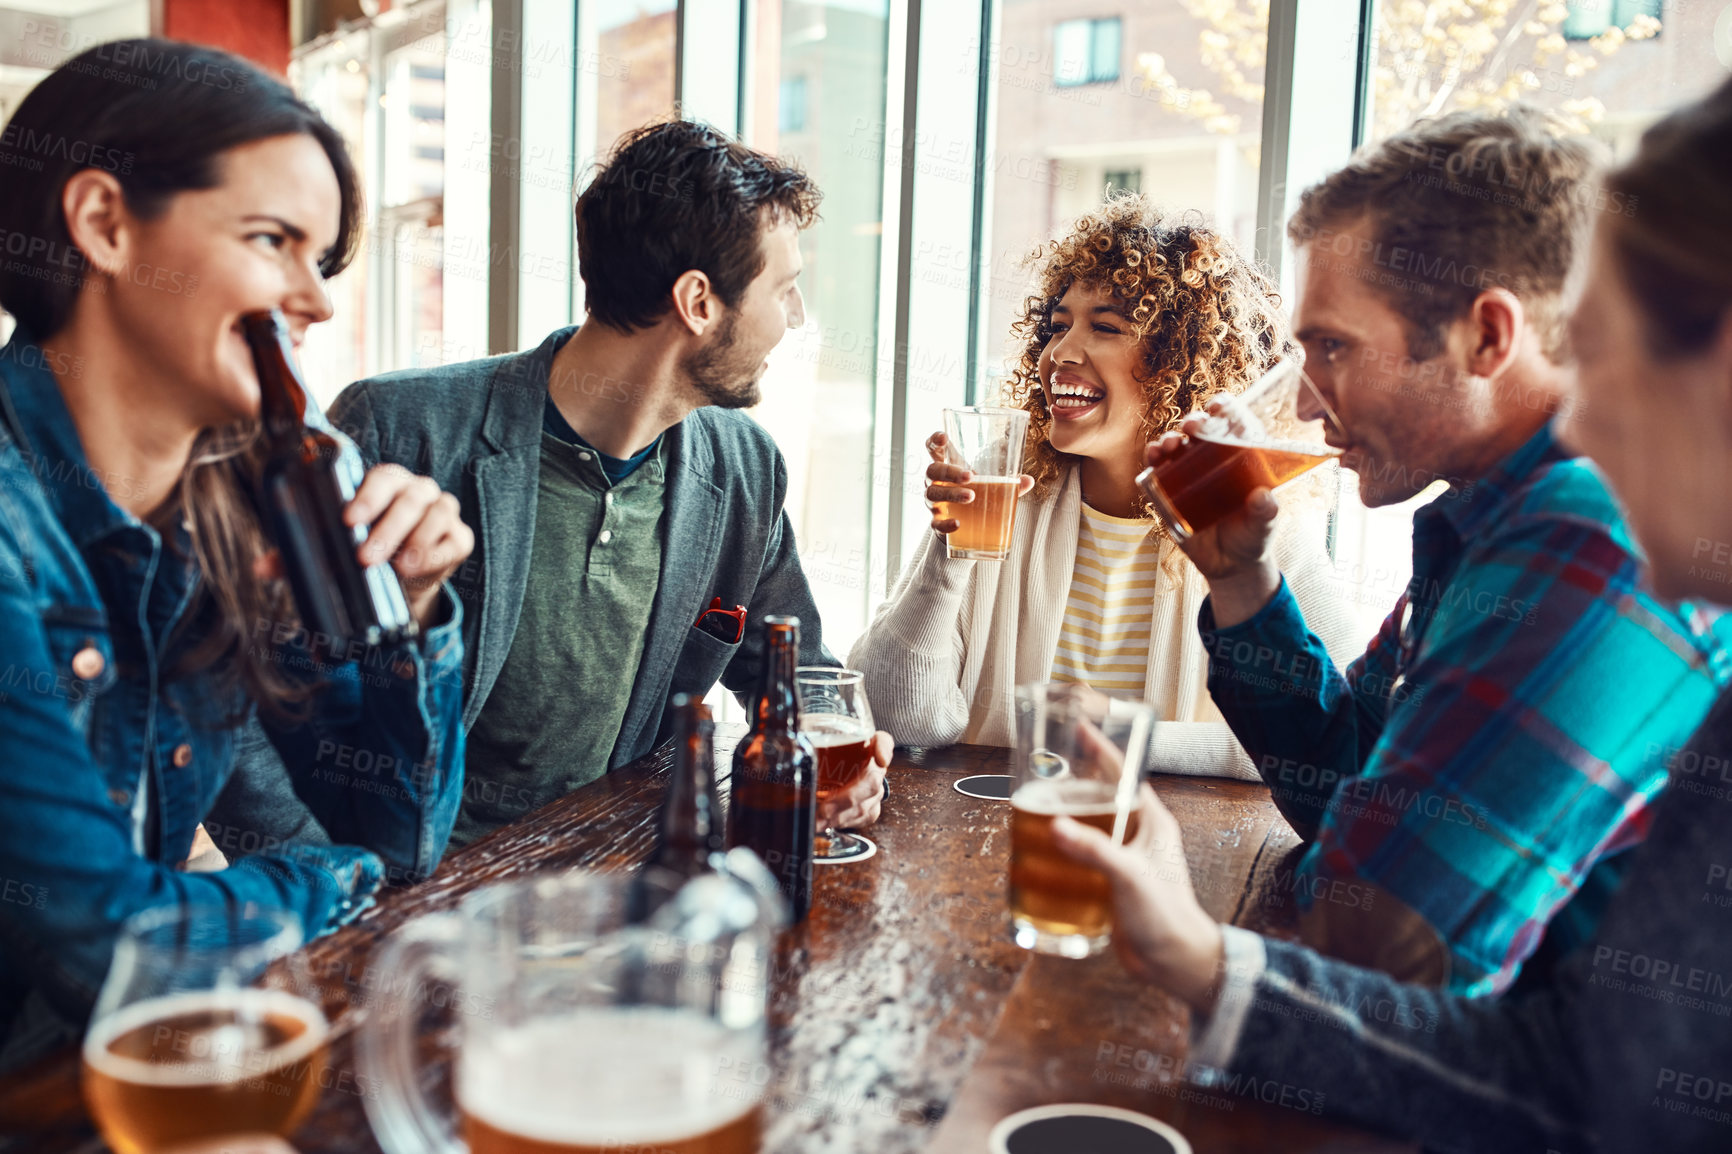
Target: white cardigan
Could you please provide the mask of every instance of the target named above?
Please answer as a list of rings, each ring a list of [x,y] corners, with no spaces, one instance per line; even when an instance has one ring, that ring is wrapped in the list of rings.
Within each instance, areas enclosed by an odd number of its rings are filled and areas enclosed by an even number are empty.
[[[906,745],[937,746],[960,742],[1006,747],[1015,745],[1014,692],[1016,685],[1049,680],[1070,586],[1081,518],[1080,475],[1071,467],[1048,498],[1019,502],[1010,558],[1000,563],[949,559],[940,533],[926,533],[920,550],[849,655],[849,666],[862,671],[876,723]],[[1255,768],[1236,740],[1207,692],[1207,660],[1195,622],[1208,585],[1188,560],[1179,558],[1184,578],[1177,588],[1167,580],[1157,589],[1144,697],[1159,713],[1151,766],[1159,771],[1259,779]],[[1312,629],[1340,668],[1354,655],[1353,619],[1339,596],[1316,517],[1282,512],[1276,535],[1274,556]]]

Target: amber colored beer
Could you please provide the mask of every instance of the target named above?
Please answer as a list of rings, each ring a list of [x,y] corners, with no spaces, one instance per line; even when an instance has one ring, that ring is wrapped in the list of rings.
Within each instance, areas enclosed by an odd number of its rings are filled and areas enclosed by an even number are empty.
[[[1150,494],[1158,502],[1162,496],[1190,533],[1200,532],[1243,505],[1257,487],[1273,489],[1338,455],[1338,451],[1315,445],[1253,445],[1227,438],[1194,435],[1172,458],[1153,469],[1160,494]]]
[[[1008,557],[1012,541],[1019,477],[978,477],[958,487],[973,490],[976,498],[971,502],[935,502],[935,514],[941,518],[953,518],[958,521],[958,528],[948,536],[947,544],[950,558],[1001,559]]]
[[[318,1095],[325,1064],[328,1026],[319,1007],[284,990],[243,989],[167,995],[132,1004],[94,1026],[83,1047],[83,1090],[90,1111],[116,1154],[148,1154],[192,1141],[251,1133],[290,1135],[304,1118]]]
[[[657,1154],[757,1154],[761,1135],[757,1058],[737,1037],[713,1021],[683,1011],[622,1007],[544,1018],[499,1031],[464,1048],[458,1071],[457,1096],[463,1117],[463,1133],[472,1154],[616,1154],[642,1151]]]
[[[1099,951],[1109,940],[1112,921],[1109,882],[1102,872],[1073,862],[1055,849],[1052,832],[1053,819],[1062,814],[1111,834],[1116,813],[1114,783],[1099,780],[1025,781],[1012,796],[1009,898],[1014,922],[1047,935],[1075,940],[1077,956]],[[1127,841],[1136,833],[1136,815],[1132,812],[1125,835]]]
[[[802,729],[816,751],[818,764],[817,781],[817,799],[822,803],[834,795],[849,790],[865,775],[872,760],[872,732],[855,717],[834,714],[805,713],[802,718]]]

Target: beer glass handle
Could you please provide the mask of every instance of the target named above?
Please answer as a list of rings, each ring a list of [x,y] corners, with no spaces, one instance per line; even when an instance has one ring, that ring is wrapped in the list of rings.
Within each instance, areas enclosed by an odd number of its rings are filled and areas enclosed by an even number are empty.
[[[419,1018],[420,999],[385,995],[369,1003],[356,1040],[359,1072],[376,1091],[362,1098],[378,1142],[387,1154],[464,1154],[468,1147],[458,1138],[452,1114],[431,1103],[421,1088],[416,1026]],[[390,937],[376,963],[379,972],[390,976],[389,989],[408,991],[424,989],[430,980],[454,981],[459,973],[454,948],[463,938],[464,926],[458,915],[447,913],[421,917],[409,922]]]

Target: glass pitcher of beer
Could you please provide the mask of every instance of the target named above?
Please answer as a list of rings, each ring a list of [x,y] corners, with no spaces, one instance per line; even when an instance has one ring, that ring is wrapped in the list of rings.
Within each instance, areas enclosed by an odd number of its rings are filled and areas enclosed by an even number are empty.
[[[1303,371],[1301,358],[1294,357],[1281,360],[1242,393],[1212,398],[1203,428],[1191,435],[1175,456],[1138,474],[1137,482],[1176,541],[1182,542],[1241,507],[1257,487],[1277,489],[1343,452],[1325,440],[1332,432],[1337,443],[1347,440],[1338,419]]]
[[[319,1094],[330,1030],[314,987],[298,954],[303,930],[294,912],[247,903],[236,907],[166,906],[135,915],[123,927],[82,1048],[82,1088],[91,1116],[116,1154],[150,1154],[197,1141],[259,1134],[290,1135],[307,1115]]]
[[[691,879],[578,871],[499,884],[470,894],[457,911],[422,916],[396,931],[375,963],[394,994],[371,1003],[356,1042],[360,1071],[374,1092],[363,1101],[385,1153],[570,1154],[641,1149],[676,1154],[751,1154],[760,1148],[762,1087],[769,1081],[765,1045],[767,986],[774,935],[787,916],[774,880],[749,851],[734,850],[720,860],[726,872]],[[426,1071],[447,1056],[452,1060],[450,1101],[428,1096]],[[438,990],[455,1028],[428,1032],[424,1026],[428,990]],[[645,904],[633,887],[661,883],[677,888]],[[426,1044],[434,1036],[453,1040],[455,1054]],[[648,921],[633,922],[630,911],[654,908]]]
[[[1148,754],[1156,714],[1144,703],[1109,697],[1085,686],[1071,683],[1039,683],[1019,686],[1016,691],[1017,747],[1011,797],[1009,900],[1015,942],[1028,950],[1072,958],[1088,957],[1105,950],[1111,938],[1111,893],[1106,875],[1060,854],[1053,844],[1052,823],[1061,814],[1105,831],[1119,845],[1136,835],[1136,790]]]
[[[943,414],[949,461],[967,467],[974,477],[961,487],[973,491],[972,502],[935,502],[936,515],[957,520],[958,528],[947,537],[948,557],[981,560],[1003,560],[1009,557],[1029,413],[1022,409],[967,407],[945,409]]]

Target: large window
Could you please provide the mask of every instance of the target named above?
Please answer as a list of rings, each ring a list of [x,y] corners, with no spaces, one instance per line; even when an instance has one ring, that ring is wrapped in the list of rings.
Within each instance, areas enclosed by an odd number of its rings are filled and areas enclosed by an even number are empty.
[[[1528,11],[1483,0],[1379,4],[1368,132],[1374,140],[1404,127],[1420,117],[1461,109],[1498,109],[1520,102],[1554,110],[1569,128],[1601,138],[1616,158],[1627,159],[1644,129],[1673,106],[1704,95],[1732,69],[1732,50],[1721,59],[1715,48],[1716,21],[1732,22],[1713,6],[1640,0],[1573,0]],[[1408,579],[1411,569],[1411,517],[1415,509],[1441,492],[1441,482],[1405,504],[1369,510],[1359,504],[1354,476],[1344,472],[1336,535],[1336,560],[1366,634],[1373,631]]]
[[[762,404],[752,413],[776,438],[790,469],[788,507],[830,648],[841,656],[864,628],[872,584],[869,578],[872,460],[881,248],[888,0],[818,3],[805,0],[759,0],[745,129],[749,144],[798,162],[824,192],[820,222],[801,236],[806,326],[790,334],[770,357]]]
[[[381,351],[393,368],[424,367],[443,363],[444,182],[445,174],[445,54],[443,5],[428,7],[382,58],[382,90],[379,96],[383,169],[376,234],[382,270]]]
[[[990,250],[984,345],[989,383],[1002,378],[1012,322],[1027,295],[1029,279],[1022,260],[1035,246],[1057,235],[1114,189],[1146,192],[1165,208],[1199,210],[1208,222],[1251,253],[1255,239],[1265,28],[1230,8],[1173,2],[1132,5],[1122,18],[1097,19],[1097,0],[1002,0],[998,41],[991,46],[997,130],[991,154]],[[1114,81],[1078,88],[1078,75]],[[1121,53],[1132,65],[1121,79],[1117,65]],[[1110,77],[1100,71],[1111,60]]]
[[[365,255],[337,285],[338,317],[308,347],[324,380],[523,347],[584,311],[570,228],[573,196],[622,133],[681,108],[803,166],[825,191],[822,221],[802,237],[807,324],[773,353],[756,418],[774,435],[789,464],[789,508],[833,651],[845,653],[925,529],[920,445],[944,404],[992,398],[1005,373],[1011,325],[1031,287],[1025,257],[1117,190],[1140,191],[1171,211],[1194,214],[1290,278],[1280,238],[1296,192],[1347,158],[1354,132],[1373,142],[1427,114],[1529,101],[1550,108],[1624,157],[1657,114],[1704,92],[1732,68],[1732,20],[1723,5],[1670,0],[1567,0],[1519,7],[1496,0],[1379,0],[1361,37],[1358,0],[948,0],[912,5],[883,0],[419,0],[366,21],[331,26],[297,54],[296,79],[362,155],[374,217]],[[1407,580],[1410,506],[1365,512],[1345,474],[1333,537],[1343,586],[1369,633]],[[442,2],[447,12],[442,61],[437,27],[415,31],[412,19]],[[453,33],[465,21],[482,21],[479,38]],[[520,108],[496,104],[515,84]]]

